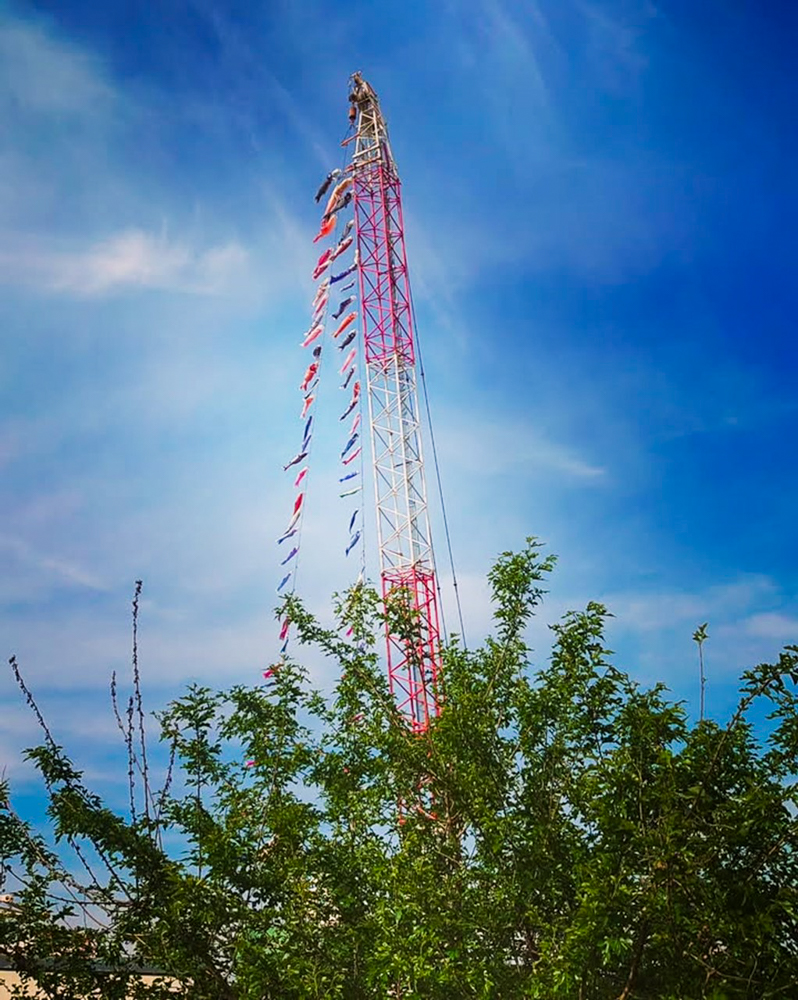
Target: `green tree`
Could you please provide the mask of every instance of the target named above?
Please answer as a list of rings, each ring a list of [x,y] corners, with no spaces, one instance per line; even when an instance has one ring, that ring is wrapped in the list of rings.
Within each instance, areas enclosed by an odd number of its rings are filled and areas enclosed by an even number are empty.
[[[622,1000],[793,996],[798,974],[796,899],[797,646],[744,674],[738,709],[725,727],[706,720],[692,726],[661,685],[644,691],[612,663],[604,642],[605,608],[593,603],[556,624],[551,662],[533,671],[524,637],[553,563],[532,539],[522,552],[502,554],[490,575],[495,611],[495,633],[476,651],[451,643],[445,653],[445,709],[424,736],[410,734],[394,707],[380,663],[382,617],[376,593],[359,586],[337,601],[335,629],[324,628],[293,598],[286,603],[301,644],[319,647],[341,668],[332,698],[313,692],[301,667],[290,660],[272,668],[264,686],[217,693],[195,686],[160,715],[161,738],[173,756],[167,781],[158,793],[142,790],[143,729],[120,717],[136,787],[125,819],[105,808],[51,737],[31,753],[49,789],[52,833],[97,861],[107,874],[78,882],[58,850],[49,849],[6,804],[0,818],[3,866],[26,884],[2,927],[4,949],[54,996],[91,973],[69,915],[64,888],[103,916],[103,928],[91,933],[93,952],[120,969],[126,961],[150,962],[178,978],[195,998],[318,998],[451,997]],[[770,709],[770,734],[757,738],[750,712],[763,701]],[[392,628],[412,634],[414,623],[399,601],[388,609]],[[55,950],[65,956],[46,983],[40,960]]]

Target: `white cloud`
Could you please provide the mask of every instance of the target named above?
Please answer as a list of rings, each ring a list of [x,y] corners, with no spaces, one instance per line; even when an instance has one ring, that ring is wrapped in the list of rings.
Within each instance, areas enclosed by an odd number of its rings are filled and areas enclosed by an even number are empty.
[[[239,19],[223,10],[221,5],[210,0],[194,0],[194,6],[198,14],[204,19],[205,27],[214,33],[220,47],[231,87],[239,94],[243,92],[258,95],[248,102],[237,99],[233,108],[226,101],[220,110],[227,119],[234,114],[238,126],[245,130],[254,149],[260,154],[264,148],[262,126],[263,102],[265,98],[270,107],[277,108],[324,170],[329,170],[330,150],[324,132],[291,90],[282,84],[262,57],[262,48],[252,33],[242,26]],[[303,22],[299,30],[290,23],[294,12],[287,6],[281,17],[282,30],[287,36],[297,30],[301,32],[301,42],[305,45],[312,44],[307,37],[307,24]],[[327,24],[323,30],[325,41],[329,41],[334,28]],[[301,12],[298,20],[304,21]]]
[[[35,24],[10,21],[0,26],[0,65],[2,69],[2,85],[0,89],[0,107],[19,112],[50,113],[60,117],[76,113],[95,112],[108,106],[113,101],[113,91],[104,80],[98,61],[87,53],[47,34]]]
[[[43,229],[51,233],[63,217],[73,213],[85,224],[88,215],[84,193],[103,202],[111,135],[127,117],[127,106],[107,80],[102,63],[88,51],[56,36],[49,26],[13,17],[5,11],[0,19],[0,119],[4,123],[0,148],[0,235],[9,230]],[[0,240],[0,269],[5,270],[14,263],[6,261],[7,239]]]
[[[794,644],[798,644],[798,616],[788,615],[776,612],[763,612],[752,616],[744,623],[745,631],[751,636],[785,642]]]
[[[180,99],[165,101],[143,87],[117,86],[101,60],[88,49],[61,39],[51,25],[10,18],[0,28],[0,114],[5,126],[0,151],[0,285],[78,298],[97,298],[127,291],[154,290],[206,296],[233,295],[249,302],[297,288],[297,278],[312,269],[313,250],[305,233],[301,248],[291,232],[292,220],[282,203],[283,174],[271,167],[269,149],[261,153],[259,177],[269,177],[268,188],[250,192],[254,212],[244,217],[215,212],[215,197],[221,201],[242,184],[256,186],[247,160],[237,161],[229,149],[229,189],[220,184],[210,197],[201,181],[186,180],[164,152],[178,119],[184,128],[191,109]],[[208,140],[217,133],[221,157],[228,151],[225,142],[231,129],[229,107],[206,102],[196,126]],[[154,155],[151,162],[131,163],[130,144],[139,142],[143,130]]]
[[[20,454],[20,436],[18,427],[12,424],[8,424],[0,428],[0,469],[9,464]]]
[[[695,628],[704,620],[720,619],[725,620],[745,614],[756,604],[773,601],[777,596],[777,589],[773,581],[762,575],[743,576],[732,583],[713,586],[697,591],[662,591],[644,595],[626,593],[610,594],[602,599],[616,616],[622,628],[643,632],[649,632],[672,628]]]
[[[598,79],[609,90],[627,95],[629,86],[646,68],[648,61],[639,42],[643,26],[658,15],[656,7],[648,0],[633,0],[623,12],[613,12],[611,4],[594,2],[590,0],[577,0],[577,9],[585,19],[588,35],[588,51],[595,63]]]
[[[520,418],[503,422],[479,422],[472,413],[454,426],[451,420],[438,432],[439,450],[447,455],[447,462],[470,471],[477,471],[486,476],[510,472],[523,472],[536,469],[543,469],[586,482],[604,480],[607,474],[606,469],[583,458],[575,449],[546,439]]]
[[[225,294],[239,278],[248,261],[248,254],[240,244],[233,242],[201,249],[135,228],[118,232],[84,249],[73,250],[57,249],[41,241],[20,240],[16,247],[8,244],[0,249],[0,282],[22,284],[46,291],[84,297],[105,295],[129,289],[153,289],[205,295]]]
[[[487,35],[490,47],[500,51],[502,62],[517,67],[529,87],[525,97],[532,100],[533,105],[548,108],[551,104],[551,96],[541,67],[541,63],[532,40],[539,32],[535,31],[531,38],[514,19],[509,11],[500,0],[487,0],[483,4],[483,9],[489,24]],[[538,28],[544,23],[537,5],[532,4]]]
[[[79,562],[56,555],[41,553],[19,538],[0,534],[0,551],[4,551],[13,558],[22,571],[29,571],[38,577],[50,581],[75,585],[97,591],[104,591],[108,589],[98,576],[88,570]],[[16,574],[12,593],[18,592],[19,580]]]
[[[697,650],[691,635],[702,622],[709,622],[708,641],[704,651],[709,681],[710,711],[725,714],[734,702],[734,684],[744,671],[759,662],[773,662],[777,657],[781,643],[798,640],[798,616],[777,611],[773,607],[795,606],[771,578],[758,574],[740,575],[730,582],[693,590],[661,590],[645,594],[605,592],[595,595],[614,615],[607,627],[609,645],[622,653],[614,661],[644,683],[664,682],[695,711],[697,707]]]

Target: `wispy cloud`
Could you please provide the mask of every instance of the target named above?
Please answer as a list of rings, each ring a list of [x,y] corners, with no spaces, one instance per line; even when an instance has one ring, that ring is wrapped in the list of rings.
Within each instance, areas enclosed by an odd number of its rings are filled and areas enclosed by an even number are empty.
[[[344,154],[335,144],[345,123],[345,73],[360,63],[384,98],[405,184],[408,239],[443,472],[471,642],[492,627],[484,574],[495,551],[516,546],[528,530],[539,531],[564,558],[530,637],[540,656],[551,640],[545,623],[603,593],[620,657],[658,679],[689,677],[695,624],[709,618],[713,659],[729,652],[726,677],[781,638],[791,641],[796,608],[767,577],[739,576],[740,551],[719,562],[713,586],[685,581],[661,506],[689,486],[675,439],[671,462],[645,450],[655,424],[691,433],[733,420],[747,425],[752,407],[775,400],[766,380],[752,386],[702,373],[700,387],[684,379],[681,368],[701,370],[713,321],[726,333],[728,317],[690,307],[689,330],[662,305],[689,296],[691,275],[710,289],[712,270],[678,269],[712,226],[696,226],[698,200],[690,177],[715,178],[701,164],[672,163],[690,147],[656,128],[673,117],[673,75],[655,56],[672,40],[647,29],[655,12],[647,0],[478,0],[397,14],[395,29],[374,41],[362,2],[330,22],[315,2],[230,20],[216,0],[196,0],[136,65],[143,43],[110,8],[85,36],[125,61],[126,75],[64,34],[59,16],[0,27],[0,280],[11,359],[9,421],[0,428],[0,464],[5,460],[0,630],[7,652],[18,648],[46,688],[104,689],[110,668],[128,655],[129,582],[141,576],[156,596],[143,619],[148,660],[159,682],[251,680],[278,645],[270,612],[279,575],[275,543],[295,496],[279,467],[297,451],[301,337],[311,290],[315,177]],[[341,398],[336,382],[319,400],[307,521],[303,530],[300,589],[314,609],[329,615],[329,592],[347,582],[353,566],[343,555],[348,514],[336,506]],[[703,346],[689,364],[669,365],[664,355],[682,335]],[[756,518],[741,531],[752,552]]]
[[[195,0],[193,7],[204,19],[206,26],[215,34],[222,52],[228,83],[236,93],[235,112],[239,125],[244,128],[254,149],[263,153],[262,130],[257,124],[262,120],[262,104],[266,93],[270,103],[277,107],[287,123],[323,169],[330,170],[330,151],[322,131],[315,120],[292,91],[281,82],[262,58],[262,41],[242,26],[240,20],[213,0]],[[285,9],[281,21],[288,31],[293,11]],[[229,103],[224,110],[226,115],[230,113]]]
[[[228,291],[248,262],[248,253],[239,243],[232,242],[203,249],[138,229],[129,229],[112,235],[81,250],[57,250],[32,240],[21,240],[18,246],[0,245],[0,282],[22,285],[49,292],[86,297],[110,294],[132,288],[165,290],[196,294],[222,294]]]
[[[798,616],[785,614],[777,612],[765,612],[753,615],[744,622],[744,629],[749,635],[759,638],[798,644]]]
[[[9,21],[0,26],[0,64],[3,68],[0,90],[0,107],[23,114],[29,112],[53,114],[60,117],[108,110],[114,99],[114,91],[103,78],[100,61],[87,51],[53,37],[34,23]]]
[[[622,651],[621,664],[643,683],[664,682],[695,711],[697,694],[697,653],[692,637],[695,628],[706,620],[709,624],[709,638],[705,653],[709,680],[710,710],[721,717],[729,711],[735,700],[735,682],[742,672],[759,662],[776,660],[782,643],[798,640],[798,620],[793,611],[796,602],[770,577],[759,574],[738,575],[728,583],[721,583],[698,589],[663,589],[643,594],[609,592],[599,596],[615,616],[608,624],[608,635],[611,646]]]
[[[530,86],[526,96],[532,99],[534,103],[548,109],[551,105],[551,97],[544,76],[539,55],[531,37],[513,17],[511,5],[506,5],[500,0],[483,0],[483,7],[487,28],[486,34],[490,47],[500,53],[501,61],[507,66],[516,67],[523,75]],[[537,26],[545,22],[537,5],[533,3],[532,8],[536,16]]]
[[[312,269],[313,249],[307,240],[299,249],[283,188],[294,185],[271,147],[259,145],[255,101],[246,107],[252,121],[231,123],[241,106],[191,95],[171,95],[167,103],[153,89],[120,86],[99,58],[38,22],[10,19],[0,30],[0,115],[4,121],[3,143],[0,147],[0,285],[74,298],[92,299],[130,292],[154,290],[201,296],[236,296],[251,302],[297,290],[298,278]],[[225,159],[224,184],[192,173],[186,183],[184,167],[170,158],[175,132],[191,127]],[[130,157],[130,145],[139,146],[143,132],[153,155],[143,163]],[[249,132],[257,155],[238,158],[241,129]],[[247,214],[218,209],[218,203],[245,198]],[[296,110],[286,106],[287,119]]]
[[[478,471],[483,475],[493,475],[512,471],[521,474],[533,470],[545,470],[585,482],[599,482],[608,476],[605,468],[586,459],[574,448],[545,438],[523,418],[477,423],[472,412],[468,418],[454,422],[449,414],[446,423],[438,432],[441,451],[445,453],[449,462],[467,470]]]
[[[8,424],[0,428],[0,469],[9,464],[19,455],[21,447],[19,430],[15,425]]]
[[[549,625],[560,620],[567,611],[583,609],[590,599],[603,602],[612,615],[607,624],[608,641],[624,651],[624,667],[637,676],[678,682],[692,671],[692,632],[703,621],[709,621],[710,646],[714,663],[722,667],[724,674],[735,674],[762,657],[775,658],[779,643],[798,642],[798,615],[759,609],[782,604],[784,598],[775,582],[767,576],[756,574],[742,576],[730,583],[717,584],[700,589],[661,589],[647,594],[624,592],[564,593],[560,573],[556,572],[546,586],[552,592],[543,601],[529,627],[527,639],[536,651],[535,662],[541,663],[549,653],[553,638]],[[492,630],[489,588],[483,574],[459,573],[459,591],[472,646]],[[449,629],[456,628],[455,609],[453,604],[447,608]],[[450,592],[450,577],[444,573],[442,580]]]
[[[646,68],[648,60],[640,41],[644,24],[658,16],[657,8],[648,0],[633,0],[623,11],[613,10],[612,4],[598,3],[593,0],[577,0],[576,7],[584,19],[587,29],[587,51],[594,64],[598,77],[606,89],[620,93],[628,93],[628,88]]]
[[[65,583],[97,591],[104,591],[108,589],[101,579],[77,561],[50,554],[43,553],[19,538],[0,534],[0,548],[22,565],[43,574],[47,578],[54,579],[59,583]]]
[[[87,189],[95,196],[105,190],[109,162],[110,136],[126,118],[129,109],[109,81],[100,60],[93,53],[58,36],[54,31],[33,19],[22,20],[4,12],[0,26],[0,116],[4,124],[0,145],[0,235],[9,230],[45,229],[51,232],[69,212],[76,210],[85,224],[87,216],[84,194]],[[9,249],[5,236],[0,247],[0,253]]]
[[[671,590],[648,594],[620,593],[608,595],[604,598],[624,628],[645,632],[698,625],[701,620],[723,619],[727,621],[731,618],[743,616],[759,603],[776,600],[778,592],[775,583],[766,576],[754,574],[742,577],[732,583],[711,586],[702,590]]]

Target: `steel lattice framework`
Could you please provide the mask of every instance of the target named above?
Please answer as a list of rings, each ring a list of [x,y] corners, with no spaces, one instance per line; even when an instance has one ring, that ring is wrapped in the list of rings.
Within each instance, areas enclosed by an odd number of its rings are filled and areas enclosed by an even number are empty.
[[[416,378],[416,357],[399,179],[377,95],[358,73],[353,76],[350,98],[356,121],[352,170],[361,308],[382,591],[385,604],[409,613],[414,620],[411,641],[400,639],[386,625],[389,684],[398,706],[413,731],[423,732],[440,709],[440,627],[435,570],[426,491]]]

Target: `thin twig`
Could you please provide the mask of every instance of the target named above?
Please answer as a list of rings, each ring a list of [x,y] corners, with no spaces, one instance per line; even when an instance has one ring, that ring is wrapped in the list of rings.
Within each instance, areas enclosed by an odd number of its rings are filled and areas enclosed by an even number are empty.
[[[136,580],[134,598],[132,603],[133,613],[133,641],[132,656],[133,680],[137,714],[142,766],[142,774],[144,790],[144,810],[146,818],[150,819],[150,798],[149,773],[146,749],[146,741],[138,655],[138,626],[139,598],[141,594],[143,585],[141,580]]]
[[[70,845],[89,876],[91,883],[87,888],[87,891],[97,890],[101,892],[104,891],[104,887],[102,886],[90,865],[84,856],[82,851],[73,838],[67,838]]]
[[[124,738],[126,734],[119,710],[118,703],[117,674],[113,670],[110,686],[110,694],[113,711],[119,729]]]
[[[155,816],[156,835],[159,848],[163,850],[163,845],[161,821],[163,811],[173,778],[173,772],[176,758],[177,744],[177,737],[175,734],[172,739],[170,747],[170,754],[164,784],[159,795],[157,809]]]
[[[41,729],[44,734],[47,745],[53,751],[60,753],[59,749],[45,720],[31,692],[26,685],[21,673],[16,657],[12,655],[9,662],[16,681],[28,705],[34,714]],[[121,878],[100,846],[92,839],[93,846],[110,875],[114,879],[129,898],[131,898]],[[73,773],[62,779],[65,785],[77,794],[85,805],[91,806],[90,798],[86,789],[75,777]],[[68,841],[86,869],[97,888],[103,891],[102,887],[83,856],[77,844],[72,837],[67,837]],[[50,781],[45,777],[48,788],[52,788]]]
[[[113,671],[110,688],[112,706],[117,725],[122,735],[128,755],[128,776],[130,811],[131,823],[135,823],[136,814],[135,810],[134,783],[132,753],[132,746],[129,728],[126,728],[119,711],[116,671]],[[130,711],[131,698],[128,707]]]
[[[16,681],[28,705],[33,712],[50,748],[56,750],[56,744],[40,710],[31,692],[28,688],[23,678],[15,655],[12,655],[9,660],[10,665]]]
[[[102,929],[109,929],[111,925],[110,921],[106,923],[98,919],[91,911],[91,906],[96,908],[97,904],[81,900],[75,891],[56,873],[50,872],[63,887],[65,892],[69,893],[69,898],[57,894],[49,890],[45,890],[46,897],[59,902],[77,906],[85,915]],[[8,870],[15,880],[26,887],[30,887],[31,882],[9,865]]]
[[[134,698],[130,695],[127,708],[127,729],[125,734],[128,757],[128,774],[129,796],[131,819],[132,824],[136,824],[135,785],[135,757],[133,745],[133,724]]]
[[[5,807],[8,814],[12,816],[24,830],[28,849],[38,862],[47,872],[51,879],[58,882],[71,894],[78,905],[86,905],[79,902],[78,892],[86,894],[92,890],[92,886],[86,887],[66,870],[57,868],[48,853],[37,838],[33,837],[11,804],[7,803]],[[86,868],[94,884],[102,891],[98,881],[85,860],[78,850],[78,855]],[[7,870],[13,873],[14,877],[24,882],[24,879],[9,866]]]

